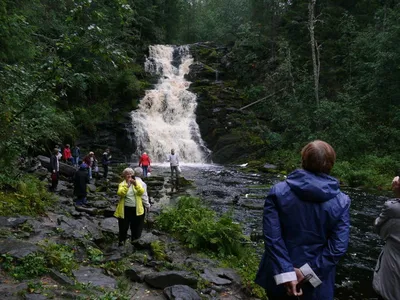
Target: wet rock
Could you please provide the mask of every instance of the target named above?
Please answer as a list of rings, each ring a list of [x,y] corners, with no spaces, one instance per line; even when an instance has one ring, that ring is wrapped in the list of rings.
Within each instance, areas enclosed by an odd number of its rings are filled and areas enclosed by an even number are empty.
[[[267,163],[262,166],[266,169],[277,169],[277,166],[272,164]]]
[[[30,254],[41,251],[41,249],[35,245],[29,242],[24,241],[10,238],[12,239],[6,239],[1,241],[0,246],[0,254],[7,254],[15,258],[21,259]]]
[[[155,242],[155,241],[159,240],[159,238],[151,233],[152,232],[148,232],[141,236],[142,237],[134,241],[134,246],[143,249],[150,249],[151,247],[151,243]]]
[[[177,285],[187,285],[195,287],[197,285],[198,279],[194,275],[189,272],[183,271],[165,271],[163,272],[148,274],[145,276],[144,281],[151,286],[157,288],[163,289],[170,286]]]
[[[94,216],[98,214],[99,213],[98,209],[90,207],[86,207],[77,205],[75,207],[76,211],[81,212],[87,213],[89,215]]]
[[[5,299],[9,300],[20,299],[20,295],[19,297],[18,294],[26,290],[27,290],[28,286],[27,283],[13,284],[7,284],[3,283],[1,284],[0,285],[0,299]]]
[[[213,283],[217,285],[228,285],[232,283],[232,281],[226,278],[224,278],[217,272],[213,270],[209,269],[204,269],[204,273],[200,274],[200,277],[209,282]]]
[[[99,223],[101,230],[115,234],[118,234],[119,230],[118,224],[118,220],[115,218],[107,218],[103,220]]]
[[[64,175],[68,177],[72,177],[75,174],[76,170],[73,166],[60,162],[59,164],[60,170],[60,174]],[[50,158],[48,157],[39,155],[37,158],[38,158],[41,163],[42,166],[47,169],[50,167]]]
[[[131,280],[131,281],[136,282],[143,282],[144,279],[142,275],[141,277],[140,275],[137,271],[133,269],[130,269],[125,271],[125,276]]]
[[[110,206],[106,208],[103,211],[103,215],[105,218],[109,218],[113,217],[116,210],[116,206]]]
[[[41,294],[26,294],[25,297],[26,300],[41,300],[50,299],[45,296]]]
[[[241,278],[233,269],[227,268],[215,268],[211,270],[220,277],[225,278],[227,278],[233,282],[239,284],[241,284]]]
[[[201,298],[195,290],[188,286],[184,285],[173,285],[175,286],[168,287],[164,289],[164,293],[168,300],[169,299],[174,300],[174,299],[178,300],[182,299],[189,300],[201,300]]]
[[[49,276],[54,280],[60,284],[63,285],[72,286],[75,284],[73,280],[57,271],[53,269],[50,269],[49,272]]]
[[[111,288],[113,289],[117,287],[117,283],[115,279],[105,275],[104,274],[102,269],[90,267],[81,267],[77,270],[74,270],[73,273],[76,279],[79,283],[89,284],[89,283],[97,287]]]
[[[96,185],[92,184],[87,184],[87,189],[88,187],[89,191],[93,193],[96,192]]]
[[[110,205],[109,204],[107,201],[94,201],[90,203],[90,205],[96,208],[102,208],[100,209],[106,208]]]
[[[0,227],[16,227],[26,222],[29,219],[26,217],[10,217],[0,216]]]
[[[251,209],[258,210],[263,210],[264,204],[264,199],[241,199],[238,203],[238,205]]]
[[[83,218],[78,220],[72,219],[65,216],[61,216],[58,220],[61,229],[63,230],[62,235],[67,238],[71,238],[83,240],[91,239],[96,240],[94,241],[103,239],[103,236],[100,227],[99,227],[87,218]]]

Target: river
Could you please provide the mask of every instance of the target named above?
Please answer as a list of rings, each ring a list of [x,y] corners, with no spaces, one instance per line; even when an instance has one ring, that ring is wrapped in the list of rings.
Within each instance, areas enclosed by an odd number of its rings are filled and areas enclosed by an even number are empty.
[[[195,188],[188,191],[193,195],[200,197],[218,213],[232,211],[234,220],[242,224],[245,234],[260,233],[262,229],[262,210],[264,199],[270,186],[284,178],[278,175],[245,173],[243,168],[236,166],[224,166],[201,164],[188,164],[182,166],[183,177],[194,182]],[[355,189],[345,189],[344,191],[349,195],[352,201],[351,210],[351,230],[350,245],[347,253],[341,261],[338,267],[336,282],[336,299],[340,300],[361,299],[377,299],[372,287],[372,279],[373,269],[383,243],[375,232],[372,225],[382,208],[386,197],[374,195]],[[165,163],[153,166],[158,175],[169,176],[169,168]]]

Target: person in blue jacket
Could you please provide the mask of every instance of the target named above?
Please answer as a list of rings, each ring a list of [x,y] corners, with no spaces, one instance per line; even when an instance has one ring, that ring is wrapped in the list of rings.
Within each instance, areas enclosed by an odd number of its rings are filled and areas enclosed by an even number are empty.
[[[263,232],[265,244],[265,251],[261,261],[255,282],[265,289],[269,300],[296,299],[292,296],[301,296],[300,299],[311,300],[333,300],[336,266],[347,250],[349,238],[350,224],[350,218],[349,214],[350,200],[348,196],[340,191],[339,182],[329,174],[335,162],[336,154],[333,148],[326,142],[316,140],[306,145],[302,150],[302,168],[291,173],[284,182],[280,182],[272,187],[265,201],[263,215]],[[296,289],[296,284],[308,274],[312,275],[310,281],[304,284],[300,290]]]

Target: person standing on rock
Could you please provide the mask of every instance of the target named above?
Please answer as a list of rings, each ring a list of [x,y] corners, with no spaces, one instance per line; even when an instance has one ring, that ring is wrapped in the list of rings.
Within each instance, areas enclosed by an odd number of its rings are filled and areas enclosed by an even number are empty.
[[[103,175],[105,179],[107,179],[109,167],[109,165],[111,161],[110,149],[108,147],[103,154],[102,159],[102,163],[104,171],[104,173]]]
[[[269,300],[280,299],[294,299],[293,296],[300,296],[304,300],[334,300],[336,265],[347,250],[349,240],[350,224],[350,200],[348,196],[340,191],[339,182],[334,178],[328,175],[333,167],[336,157],[334,149],[326,142],[316,140],[306,145],[302,150],[302,169],[296,170],[289,175],[286,180],[273,186],[265,200],[263,218],[263,232],[265,244],[265,251],[261,261],[255,282],[265,288]],[[312,278],[298,290],[297,283],[306,277]]]
[[[70,146],[69,144],[66,144],[63,151],[63,159],[65,163],[68,163],[72,161],[72,158]]]
[[[150,167],[150,163],[151,163],[150,159],[146,152],[144,152],[140,158],[139,164],[139,168],[141,166],[143,170],[143,175],[146,179],[148,172],[148,168]]]
[[[58,185],[59,175],[59,160],[58,158],[59,150],[58,148],[54,148],[53,153],[50,158],[50,162],[51,178],[51,191],[55,191]]]
[[[78,145],[74,145],[73,149],[72,147],[72,152],[73,166],[77,168],[79,164],[80,153],[80,149]]]
[[[86,205],[87,203],[87,185],[89,182],[88,173],[87,168],[88,170],[88,167],[86,163],[82,163],[80,166],[79,171],[75,172],[73,180],[74,184],[74,194],[76,197],[76,201],[75,205],[78,206]]]
[[[179,162],[179,158],[177,154],[175,154],[175,150],[173,149],[171,149],[171,154],[169,154],[167,161],[170,162],[171,174],[171,181],[173,185],[177,188],[179,185],[179,175],[180,171]],[[175,186],[173,183],[174,172],[176,177]]]
[[[132,242],[140,237],[143,229],[145,216],[145,211],[143,203],[142,196],[145,190],[139,182],[134,178],[134,172],[132,168],[126,168],[123,172],[124,181],[119,184],[117,194],[120,198],[120,200],[115,211],[114,216],[118,218],[119,232],[119,242],[118,246],[123,246],[127,238],[127,234],[129,227],[131,230],[131,242]]]
[[[88,166],[88,175],[89,179],[92,179],[92,170],[94,167],[94,163],[96,160],[95,155],[94,157],[94,152],[90,151],[88,155],[84,157],[83,162],[87,164]]]
[[[396,198],[386,201],[383,209],[379,217],[375,221],[375,227],[379,235],[386,242],[379,257],[374,271],[373,284],[373,289],[381,296],[377,299],[392,300],[396,300],[400,299],[400,215],[400,180],[398,175],[392,180],[392,190],[394,191]]]

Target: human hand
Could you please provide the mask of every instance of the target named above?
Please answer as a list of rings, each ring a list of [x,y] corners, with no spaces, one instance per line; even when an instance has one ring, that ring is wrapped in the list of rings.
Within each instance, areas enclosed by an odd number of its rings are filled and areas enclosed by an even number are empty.
[[[296,280],[292,281],[291,281],[284,283],[284,285],[286,289],[287,294],[290,296],[301,296],[303,293],[301,289],[299,290],[301,291],[297,292],[297,288],[296,288],[298,281]]]
[[[300,281],[304,278],[304,276],[301,270],[297,268],[294,268],[297,278],[298,283]]]
[[[148,214],[149,214],[150,208],[151,207],[145,207],[145,213]]]

